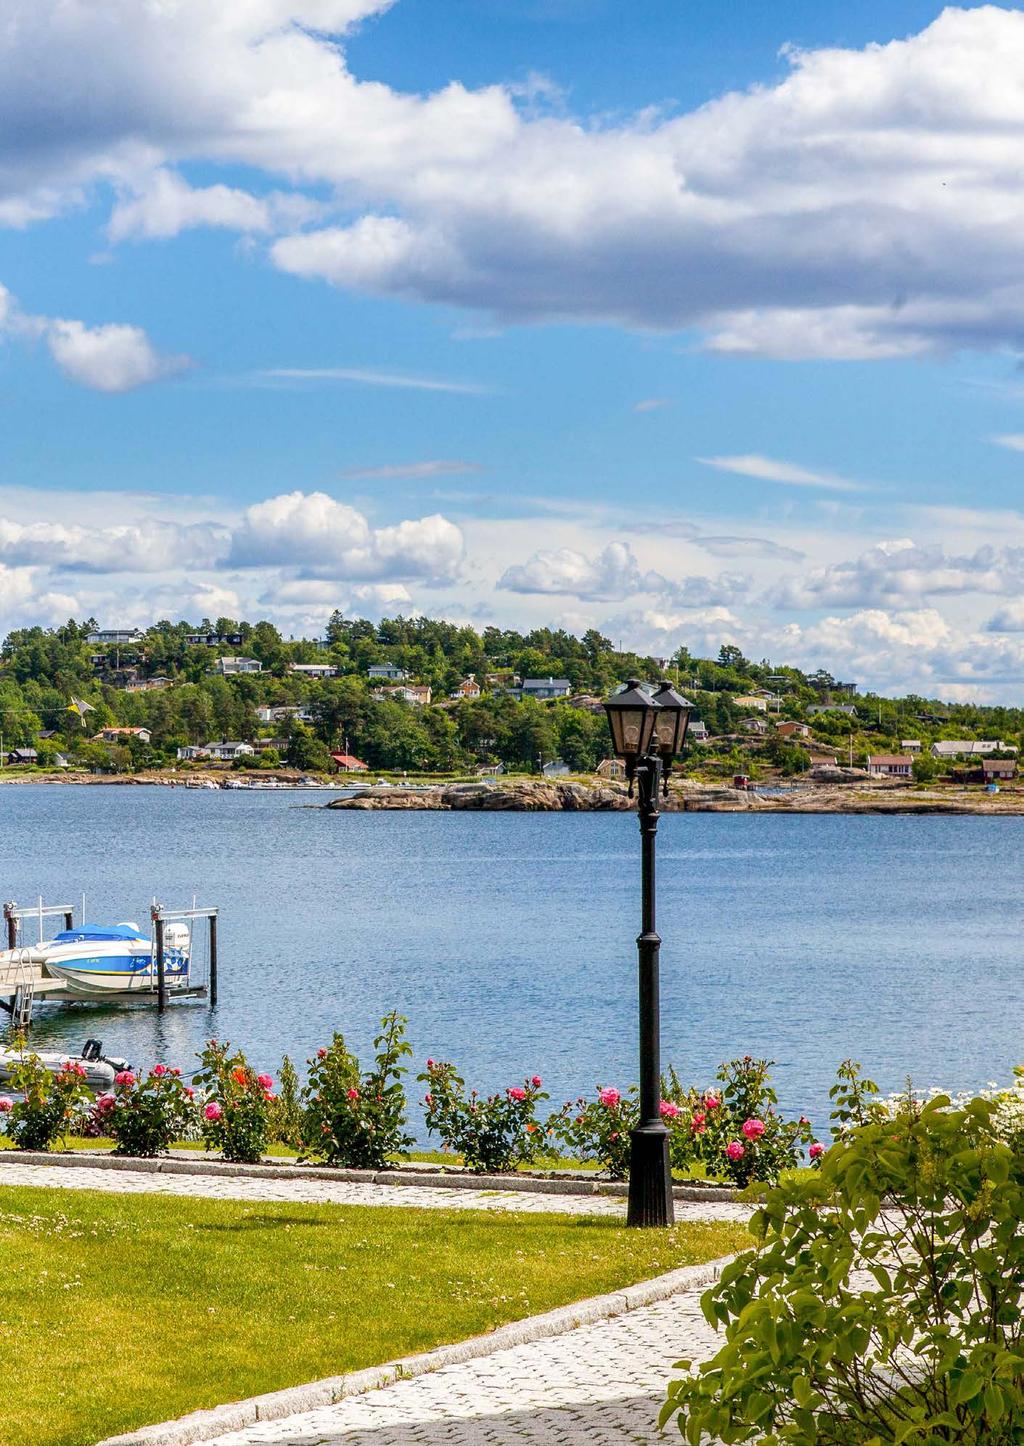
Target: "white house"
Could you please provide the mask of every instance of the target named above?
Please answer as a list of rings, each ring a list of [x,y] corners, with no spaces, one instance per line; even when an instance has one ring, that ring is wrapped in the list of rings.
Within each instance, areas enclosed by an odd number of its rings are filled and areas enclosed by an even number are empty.
[[[696,743],[701,743],[706,742],[710,735],[706,723],[700,719],[691,719],[688,725],[687,732],[687,740]]]
[[[910,778],[912,774],[913,758],[909,755],[871,755],[867,761],[869,774],[876,776]]]
[[[568,776],[571,771],[568,765],[562,759],[557,758],[543,765],[542,770],[543,776],[547,778],[551,778]]]
[[[403,682],[407,680],[408,675],[405,670],[392,664],[378,664],[369,666],[368,677],[372,680],[391,682]]]
[[[230,676],[244,674],[258,674],[262,672],[262,664],[254,658],[231,656],[222,656],[215,660],[210,671],[216,675],[223,676]]]
[[[523,698],[531,698],[542,701],[551,699],[567,697],[571,691],[571,683],[567,678],[524,678],[520,692]]]
[[[911,740],[901,740],[900,746],[901,750],[904,754],[920,754],[922,748],[922,744],[921,740]]]
[[[241,757],[254,755],[256,749],[250,744],[245,742],[231,741],[209,742],[205,747],[205,752],[209,757],[222,761],[232,762]]]
[[[141,643],[145,637],[145,632],[135,628],[116,628],[114,629],[101,629],[87,635],[86,641],[90,644],[104,646],[127,646]]]
[[[115,743],[132,738],[136,738],[142,743],[148,745],[151,740],[151,731],[146,727],[112,726],[103,729],[95,736],[94,741],[102,741]]]
[[[329,678],[336,677],[338,673],[338,668],[329,664],[317,663],[289,663],[287,669],[289,673],[311,678]]]
[[[933,757],[942,760],[950,760],[962,757],[982,757],[998,752],[1016,754],[1018,750],[1015,746],[1007,745],[1000,740],[941,740],[933,743],[931,750]]]
[[[186,745],[188,746],[178,747],[176,754],[178,761],[190,762],[209,757],[207,749],[198,745]]]

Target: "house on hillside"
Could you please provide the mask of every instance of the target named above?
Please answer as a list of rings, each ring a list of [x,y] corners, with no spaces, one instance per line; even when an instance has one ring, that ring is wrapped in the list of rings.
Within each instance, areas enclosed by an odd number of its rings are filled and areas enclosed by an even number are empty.
[[[623,781],[625,777],[625,765],[623,761],[617,758],[606,758],[598,765],[596,772],[598,776],[613,781]]]
[[[100,730],[94,737],[93,741],[102,742],[117,743],[135,738],[147,746],[151,740],[151,731],[146,727],[112,726]]]
[[[408,675],[406,671],[395,665],[386,663],[371,665],[368,669],[368,678],[372,681],[380,681],[397,683],[407,681]]]
[[[741,732],[745,734],[761,736],[767,734],[770,726],[767,720],[761,717],[748,717],[740,720],[738,726]]]
[[[337,667],[322,663],[289,663],[286,670],[291,674],[311,678],[323,679],[336,677],[338,673]]]
[[[250,743],[238,741],[217,741],[206,743],[205,748],[206,754],[213,759],[225,762],[232,762],[243,757],[254,755],[255,749]]]
[[[343,752],[332,752],[330,756],[337,770],[346,773],[367,771],[368,765],[354,756]]]
[[[145,633],[137,628],[115,628],[113,629],[101,629],[87,635],[86,642],[91,645],[98,646],[130,646],[143,642],[145,638]]]
[[[209,647],[222,645],[239,646],[243,643],[242,633],[219,634],[213,631],[204,633],[199,632],[187,634],[185,640],[187,646],[194,647],[200,646]]]
[[[559,757],[544,764],[541,771],[544,777],[549,778],[566,777],[572,772],[569,766]]]
[[[29,747],[19,747],[9,751],[7,758],[8,764],[35,765],[38,761],[38,754],[36,749]]]
[[[780,722],[776,725],[776,731],[779,736],[785,739],[809,739],[811,735],[811,730],[807,724],[797,721],[788,720]]]
[[[1017,771],[1017,762],[1013,759],[998,759],[984,758],[981,764],[980,777],[985,784],[1015,778]]]
[[[808,705],[805,710],[808,716],[815,716],[825,713],[832,713],[856,720],[857,712],[855,706],[847,704],[822,703]]]
[[[999,740],[941,740],[934,743],[931,748],[932,756],[945,762],[963,758],[983,757],[994,753],[1017,753],[1018,749]]]
[[[710,736],[706,723],[700,719],[691,719],[688,725],[687,730],[686,738],[688,742],[701,744],[706,742]]]
[[[914,755],[919,754],[922,749],[922,744],[921,740],[901,740],[900,747],[902,752]]]
[[[524,678],[520,691],[521,698],[531,698],[541,701],[568,697],[571,691],[571,683],[567,678]]]
[[[390,698],[407,703],[411,705],[421,707],[430,705],[432,698],[432,690],[429,685],[409,684],[389,686],[374,690],[372,695],[376,698]]]
[[[226,655],[216,659],[209,671],[215,675],[225,677],[246,674],[258,674],[262,672],[262,664],[254,658]]]
[[[465,678],[460,683],[450,696],[454,699],[472,699],[480,697],[482,690],[476,679],[475,674],[471,673]]]
[[[766,713],[768,709],[768,699],[764,694],[735,695],[730,700],[736,707]]]
[[[210,757],[206,747],[198,745],[187,745],[177,748],[176,755],[178,761],[189,762],[193,762]]]
[[[907,778],[912,777],[912,768],[913,760],[910,755],[902,754],[900,755],[870,755],[867,760],[868,772],[871,776],[880,777]]]

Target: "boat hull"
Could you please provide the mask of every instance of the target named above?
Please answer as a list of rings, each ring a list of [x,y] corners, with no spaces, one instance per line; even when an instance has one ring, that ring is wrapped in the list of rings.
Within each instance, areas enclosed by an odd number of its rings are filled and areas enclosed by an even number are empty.
[[[44,973],[62,984],[67,998],[92,999],[134,993],[153,993],[158,987],[157,963],[149,940],[107,942],[68,942],[51,941],[34,951],[35,961],[42,965]],[[165,986],[170,991],[189,987],[189,955],[187,950],[169,947],[165,953]]]

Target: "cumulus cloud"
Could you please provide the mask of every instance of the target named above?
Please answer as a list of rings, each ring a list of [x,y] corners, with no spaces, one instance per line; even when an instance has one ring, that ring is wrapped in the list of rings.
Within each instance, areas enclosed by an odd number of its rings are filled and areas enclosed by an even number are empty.
[[[193,188],[176,172],[159,168],[135,183],[130,193],[124,194],[113,210],[107,229],[108,238],[114,243],[129,239],[168,239],[190,228],[203,227],[221,228],[247,233],[267,233],[305,223],[323,215],[323,205],[301,194],[274,192],[261,196],[221,184]]]
[[[190,365],[189,357],[162,355],[156,351],[144,330],[134,325],[112,324],[89,327],[79,320],[57,319],[46,323],[45,336],[50,352],[61,371],[71,380],[93,389],[109,393],[120,393],[178,374]]]
[[[919,34],[884,44],[787,52],[788,73],[776,82],[724,95],[685,114],[643,113],[616,122],[551,112],[510,86],[449,84],[431,94],[406,93],[352,76],[336,36],[385,6],[384,0],[182,0],[171,6],[107,0],[100,7],[58,0],[10,0],[0,45],[6,140],[0,140],[0,220],[22,225],[76,202],[100,181],[126,192],[111,223],[116,235],[167,234],[185,224],[231,225],[260,233],[279,224],[260,210],[260,198],[217,184],[185,195],[166,167],[190,162],[245,166],[336,195],[351,220],[280,236],[270,250],[276,266],[377,294],[480,308],[504,320],[561,317],[667,328],[696,327],[719,351],[788,357],[869,358],[1017,344],[1024,325],[1024,287],[1017,278],[1024,200],[1016,179],[1024,122],[1024,13],[992,5],[945,10]],[[131,198],[139,175],[156,175],[139,204]]]
[[[695,459],[702,464],[729,473],[788,486],[807,487],[823,490],[846,492],[861,490],[860,485],[829,473],[813,471],[791,463],[754,454],[744,454],[732,456],[699,457]]]
[[[43,565],[69,572],[92,573],[160,573],[183,566],[199,569],[214,565],[226,549],[227,530],[214,524],[180,524],[152,517],[131,524],[107,526],[41,521],[25,524],[0,516],[0,558],[6,563],[25,566]]]
[[[439,514],[373,529],[363,513],[320,492],[306,494],[296,490],[248,507],[234,532],[226,563],[241,568],[277,566],[295,569],[305,577],[398,582],[416,578],[431,583],[456,578],[463,560],[464,542],[460,528]]]
[[[656,575],[643,575],[630,547],[625,543],[611,542],[592,558],[571,548],[537,551],[526,563],[509,566],[498,581],[498,587],[512,592],[554,595],[567,595],[590,599],[619,599],[640,591],[652,582],[660,590],[663,580]]]
[[[984,626],[986,632],[997,633],[1024,633],[1024,602],[1014,601],[1000,608],[987,620]]]
[[[859,607],[894,603],[906,605],[918,599],[936,595],[1016,593],[1024,586],[1024,548],[979,547],[972,555],[948,556],[940,545],[920,546],[908,538],[884,541],[855,558],[782,580],[769,591],[769,599],[776,607],[799,609],[839,606]]]

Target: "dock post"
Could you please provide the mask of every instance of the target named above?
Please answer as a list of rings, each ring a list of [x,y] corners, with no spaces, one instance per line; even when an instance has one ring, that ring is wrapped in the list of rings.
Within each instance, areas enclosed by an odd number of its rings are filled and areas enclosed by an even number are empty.
[[[158,1012],[162,1012],[166,1009],[167,997],[165,969],[164,920],[160,914],[156,913],[154,919],[155,927],[158,988]]]
[[[18,921],[16,910],[18,906],[12,901],[4,904],[3,912],[6,923],[7,937],[7,948],[13,951],[17,946]]]
[[[214,911],[209,917],[209,998],[211,1007],[216,1007],[218,999],[218,948],[217,915]]]

